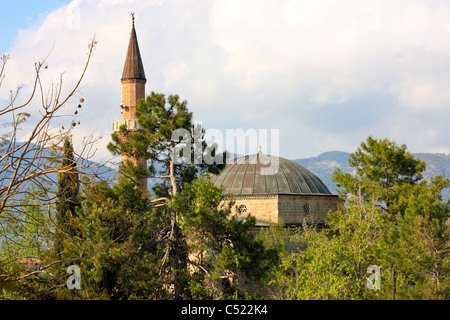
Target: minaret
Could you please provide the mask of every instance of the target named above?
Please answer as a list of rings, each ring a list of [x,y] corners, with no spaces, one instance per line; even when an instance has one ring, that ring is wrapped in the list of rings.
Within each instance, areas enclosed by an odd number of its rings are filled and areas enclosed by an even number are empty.
[[[137,39],[134,21],[134,14],[132,14],[132,26],[128,48],[121,80],[122,86],[122,103],[121,107],[123,116],[121,120],[113,120],[113,130],[118,131],[120,126],[125,124],[130,131],[141,131],[142,129],[138,124],[136,117],[136,107],[138,99],[145,99],[145,89],[146,79]],[[135,159],[125,154],[122,154],[122,161],[131,160],[135,165],[140,164],[145,167],[147,166],[146,159]],[[147,191],[147,179],[142,180],[142,191],[144,195]]]

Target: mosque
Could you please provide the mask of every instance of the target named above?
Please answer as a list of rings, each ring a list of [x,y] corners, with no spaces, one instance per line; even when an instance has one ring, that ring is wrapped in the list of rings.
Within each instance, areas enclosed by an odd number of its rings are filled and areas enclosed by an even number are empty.
[[[235,201],[233,213],[243,216],[251,215],[255,217],[257,226],[266,226],[272,224],[299,225],[305,222],[323,225],[330,210],[336,211],[339,205],[343,202],[337,195],[333,195],[322,181],[313,173],[295,162],[279,157],[264,154],[259,150],[257,154],[245,156],[235,159],[228,163],[219,175],[212,176],[211,180],[215,186],[223,188],[225,194],[231,195]],[[125,124],[129,130],[141,130],[136,118],[136,102],[140,99],[145,99],[145,89],[146,79],[143,65],[139,49],[133,15],[131,33],[121,81],[122,85],[122,119],[113,121],[113,130],[118,131],[120,126]],[[131,159],[136,163],[146,164],[144,159]],[[143,192],[147,192],[147,181],[142,181]],[[122,155],[123,161],[130,158],[126,155]]]
[[[258,150],[258,154],[239,158],[226,165],[219,175],[213,176],[211,180],[215,186],[223,188],[225,194],[231,194],[235,202],[233,213],[240,215],[250,214],[255,217],[257,226],[264,226],[272,224],[299,225],[303,223],[323,225],[326,219],[329,210],[336,211],[341,200],[337,195],[333,195],[322,181],[310,171],[295,162],[279,157],[266,155]]]

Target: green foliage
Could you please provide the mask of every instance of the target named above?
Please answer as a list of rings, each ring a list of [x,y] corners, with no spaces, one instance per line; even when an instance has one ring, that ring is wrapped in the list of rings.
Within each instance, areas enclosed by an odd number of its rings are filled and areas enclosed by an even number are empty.
[[[95,299],[115,299],[152,298],[152,290],[156,291],[155,275],[156,271],[154,267],[156,262],[152,251],[146,249],[146,244],[153,236],[155,222],[145,207],[146,199],[140,193],[128,180],[124,179],[112,188],[103,183],[94,184],[84,192],[86,192],[83,208],[86,215],[82,220],[83,226],[83,238],[76,246],[82,256],[92,256],[80,261],[83,284],[79,295],[84,298]]]
[[[190,256],[189,262],[196,270],[189,281],[196,298],[211,298],[215,297],[230,298],[230,294],[237,292],[242,296],[235,284],[239,273],[247,278],[256,281],[263,279],[277,260],[276,250],[270,248],[266,249],[261,240],[255,239],[254,235],[250,232],[254,226],[255,220],[249,216],[244,219],[239,219],[235,216],[230,215],[233,203],[232,199],[227,199],[218,188],[214,186],[206,176],[195,180],[192,184],[186,185],[183,191],[175,196],[173,202],[173,209],[180,213],[180,227],[187,240]],[[209,288],[202,291],[198,288]],[[224,285],[228,287],[225,291]]]
[[[340,194],[346,201],[345,206],[339,210],[329,213],[328,229],[318,232],[310,228],[304,227],[291,239],[291,243],[300,243],[297,250],[280,252],[280,267],[273,269],[270,283],[273,298],[285,299],[448,299],[450,291],[449,281],[450,269],[449,224],[449,203],[442,201],[442,189],[449,187],[449,181],[441,176],[433,177],[429,181],[420,179],[425,167],[423,162],[413,158],[404,145],[400,147],[394,142],[387,140],[377,140],[369,137],[350,158],[349,165],[355,169],[356,175],[345,174],[338,168],[333,175],[334,179],[342,188]],[[367,269],[370,265],[379,267],[381,271],[381,289],[369,290],[366,286]]]
[[[180,101],[179,95],[166,95],[159,93],[152,92],[146,99],[137,101],[136,115],[139,125],[145,131],[128,131],[125,126],[121,127],[119,132],[112,134],[112,141],[107,148],[115,155],[125,154],[135,158],[145,158],[149,164],[148,168],[142,168],[131,163],[124,163],[121,168],[121,175],[139,182],[142,177],[167,176],[170,170],[170,161],[174,162],[174,176],[176,181],[177,189],[181,190],[186,182],[190,183],[203,172],[218,173],[224,166],[224,162],[208,164],[203,161],[203,154],[208,153],[215,157],[215,145],[207,146],[203,138],[205,132],[193,124],[193,114],[188,109],[186,100]],[[190,148],[186,148],[190,154],[183,154],[184,147],[177,151],[176,146],[188,141],[174,141],[171,136],[178,130],[182,130],[189,135]],[[168,181],[157,185],[154,189],[155,194],[159,196],[166,196],[172,192],[172,184]],[[174,156],[183,158],[182,162],[175,160]]]
[[[449,180],[438,176],[428,181],[423,181],[419,184],[405,187],[393,207],[397,213],[397,219],[390,223],[389,230],[381,243],[378,255],[380,263],[384,265],[387,273],[392,277],[392,267],[404,283],[408,281],[413,281],[415,285],[411,286],[401,285],[397,293],[397,298],[402,299],[410,298],[421,299],[448,299],[450,292],[448,278],[450,271],[449,227],[448,223],[450,209],[449,204],[441,200],[442,189],[449,186]],[[384,297],[391,297],[392,288],[384,292]]]
[[[407,183],[412,184],[418,182],[422,177],[422,173],[425,169],[425,162],[414,159],[413,155],[406,151],[406,145],[399,146],[393,141],[386,139],[375,139],[369,136],[366,142],[362,142],[355,152],[350,155],[349,165],[356,169],[358,175],[371,181],[376,182],[383,188],[388,188],[397,185]]]
[[[23,299],[38,299],[73,298],[73,292],[59,289],[65,286],[66,270],[69,263],[63,263],[68,259],[78,257],[78,248],[73,247],[77,244],[73,239],[81,236],[80,214],[82,215],[79,193],[79,181],[71,142],[67,138],[64,143],[62,160],[59,165],[62,172],[58,175],[58,189],[55,195],[50,191],[40,185],[38,190],[31,188],[25,193],[26,197],[22,199],[14,199],[14,204],[2,212],[2,222],[1,269],[0,286],[7,289],[4,294],[12,298]],[[54,204],[48,200],[54,197],[58,200]]]
[[[128,131],[124,125],[112,137],[113,142],[107,146],[115,154],[124,154],[132,158],[144,158],[152,163],[149,168],[144,168],[130,161],[120,164],[121,179],[115,186],[111,187],[103,183],[91,183],[83,192],[82,212],[74,217],[74,221],[80,226],[78,235],[70,237],[65,245],[66,252],[78,257],[82,275],[82,289],[72,293],[72,298],[107,299],[190,299],[244,297],[236,286],[240,273],[251,279],[262,279],[271,268],[276,259],[275,251],[267,248],[249,232],[256,221],[249,217],[243,221],[230,216],[231,201],[224,205],[225,196],[205,177],[197,178],[201,172],[220,170],[220,166],[201,163],[174,164],[173,159],[174,146],[179,142],[171,140],[173,132],[178,129],[184,129],[193,134],[199,134],[191,124],[192,115],[188,110],[186,101],[181,102],[176,94],[167,97],[153,92],[146,100],[138,102],[137,113],[139,124],[145,131]],[[171,185],[160,184],[157,188],[157,195],[164,196],[162,204],[142,194],[138,187],[141,178],[155,174],[153,164],[158,162],[164,163],[169,171],[162,174],[171,178]],[[179,192],[172,194],[174,179]],[[55,297],[66,297],[61,290]]]
[[[422,173],[425,169],[425,162],[415,159],[412,154],[407,151],[405,145],[398,146],[395,142],[387,139],[375,139],[369,136],[366,142],[362,142],[355,152],[350,154],[349,165],[356,170],[356,176],[349,173],[343,173],[341,169],[337,169],[332,177],[332,181],[337,183],[341,189],[340,194],[344,199],[350,195],[354,195],[360,192],[364,195],[371,195],[376,194],[383,203],[387,209],[395,200],[399,191],[399,186],[416,184],[422,177]]]
[[[349,165],[355,169],[355,176],[336,169],[332,179],[340,185],[345,205],[334,212],[329,212],[325,229],[307,225],[295,228],[272,226],[256,232],[255,219],[250,216],[244,218],[230,215],[234,200],[225,195],[202,172],[220,170],[220,166],[209,166],[204,163],[176,164],[169,176],[175,178],[178,191],[175,195],[171,184],[157,185],[155,195],[165,197],[158,200],[142,193],[137,186],[142,177],[155,174],[153,166],[143,168],[128,161],[120,166],[121,178],[116,185],[86,181],[86,188],[79,192],[78,173],[74,170],[73,149],[66,140],[62,167],[69,169],[59,176],[58,203],[55,208],[29,205],[40,195],[32,190],[22,201],[20,209],[7,207],[1,215],[0,288],[2,297],[17,299],[246,299],[255,297],[273,299],[392,299],[450,299],[449,203],[442,201],[442,191],[450,185],[450,181],[439,176],[423,181],[424,162],[413,158],[406,148],[386,139],[380,140],[369,137],[350,157]],[[169,168],[175,142],[169,139],[176,128],[183,128],[194,134],[192,115],[178,97],[153,93],[144,101],[139,102],[138,112],[139,122],[146,132],[130,132],[123,126],[108,147],[112,151],[163,163]],[[78,264],[81,269],[81,290],[69,290],[66,286],[68,264]],[[378,266],[381,271],[381,289],[371,290],[366,286],[369,266]],[[259,296],[245,289],[248,284],[260,287]],[[64,258],[65,263],[54,263]]]
[[[44,272],[40,272],[41,268],[50,264],[57,259],[54,254],[53,246],[54,232],[53,218],[51,212],[47,206],[36,206],[36,198],[42,197],[41,191],[30,189],[27,196],[12,208],[6,208],[2,213],[0,221],[1,226],[0,263],[0,296],[12,299],[44,299],[49,298],[49,288],[63,282],[59,266],[48,267]]]
[[[274,298],[285,299],[365,299],[367,293],[365,289],[367,268],[374,260],[373,248],[379,239],[383,224],[379,208],[363,201],[361,197],[357,197],[344,208],[329,214],[330,219],[327,229],[319,230],[312,226],[304,226],[293,231],[290,239],[291,247],[296,244],[293,250],[282,252],[280,267],[275,272],[270,284],[274,293]]]
[[[187,110],[187,100],[180,101],[178,95],[169,95],[167,99],[161,94],[152,92],[146,99],[138,102],[136,113],[139,123],[146,132],[146,136],[152,147],[151,151],[147,149],[155,158],[161,152],[165,152],[176,143],[172,139],[173,132],[177,129],[182,129],[191,130],[192,122],[192,113]]]
[[[64,244],[65,238],[79,235],[79,228],[76,217],[79,213],[81,207],[79,195],[80,182],[79,181],[79,174],[76,168],[77,165],[74,159],[74,152],[73,147],[69,139],[67,137],[64,142],[63,152],[63,156],[60,167],[62,171],[58,174],[58,188],[57,197],[58,201],[56,205],[56,234],[54,243],[56,253],[62,259],[68,257],[63,252],[65,251]]]
[[[249,218],[242,221],[230,216],[230,205],[223,205],[224,195],[207,178],[201,178],[194,181],[173,198],[173,207],[178,213],[175,230],[181,232],[175,238],[177,250],[182,250],[184,255],[172,250],[166,257],[170,235],[170,207],[150,208],[148,200],[124,178],[112,188],[104,184],[95,184],[86,190],[83,205],[85,217],[80,219],[83,226],[83,233],[80,240],[73,239],[73,248],[81,256],[91,256],[79,261],[82,275],[82,289],[75,293],[73,297],[95,299],[164,299],[185,298],[192,299],[244,297],[245,293],[236,288],[237,274],[244,274],[253,280],[262,279],[272,267],[276,260],[275,250],[265,249],[261,241],[256,240],[248,231],[254,226],[254,219]],[[179,291],[173,291],[177,286]]]

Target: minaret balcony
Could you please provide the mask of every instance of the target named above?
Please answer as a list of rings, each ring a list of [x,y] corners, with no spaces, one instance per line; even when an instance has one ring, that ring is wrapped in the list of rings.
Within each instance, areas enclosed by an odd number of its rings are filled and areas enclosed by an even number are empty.
[[[143,128],[139,125],[137,120],[135,119],[122,119],[120,120],[114,120],[113,123],[113,131],[119,131],[119,129],[122,125],[126,125],[126,128],[129,130],[143,130]]]

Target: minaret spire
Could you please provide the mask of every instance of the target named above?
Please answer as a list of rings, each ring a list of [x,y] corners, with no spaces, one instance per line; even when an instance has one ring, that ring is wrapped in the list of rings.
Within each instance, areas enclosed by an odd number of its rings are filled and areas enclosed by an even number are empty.
[[[140,53],[135,27],[135,20],[134,13],[131,13],[132,17],[132,26],[129,43],[122,76],[122,80],[133,79],[141,79],[146,80],[144,69]]]

